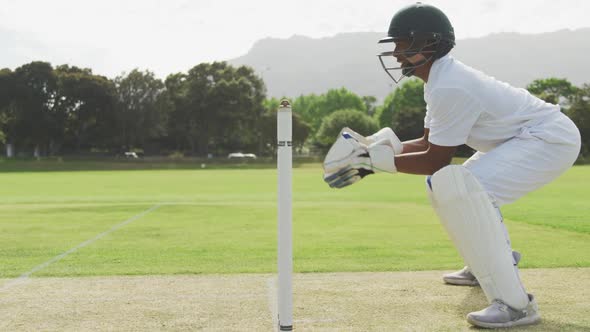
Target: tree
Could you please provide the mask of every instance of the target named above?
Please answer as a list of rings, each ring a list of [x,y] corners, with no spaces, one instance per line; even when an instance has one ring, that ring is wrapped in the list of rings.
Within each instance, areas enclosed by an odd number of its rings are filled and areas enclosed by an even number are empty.
[[[3,130],[0,129],[0,146],[5,144],[6,142],[6,135],[5,135]],[[0,116],[0,126],[2,126],[2,124],[5,120],[3,115],[1,113]]]
[[[313,94],[296,98],[293,102],[293,109],[297,111],[302,117],[304,121],[310,124],[313,134],[317,132],[324,118],[329,115],[338,110],[347,109],[355,109],[367,114],[366,100],[344,88],[332,89],[326,93],[318,96]]]
[[[311,133],[311,127],[308,123],[304,121],[298,113],[294,112],[293,115],[293,124],[292,129],[293,133],[293,146],[295,150],[301,152],[303,149],[307,140]]]
[[[42,150],[47,150],[51,138],[52,126],[52,117],[51,111],[56,104],[57,100],[57,79],[50,64],[45,62],[31,62],[15,69],[13,74],[14,90],[14,105],[12,118],[14,122],[14,130],[11,134],[11,140],[30,147],[34,147],[36,154],[40,154]]]
[[[362,99],[365,106],[366,111],[369,116],[373,116],[374,115],[376,110],[376,106],[377,98],[374,96],[363,96]]]
[[[13,74],[11,70],[7,68],[3,68],[5,69],[0,69],[0,110],[5,108],[13,101],[14,97],[14,87]]]
[[[406,107],[402,111],[394,112],[392,120],[392,127],[400,140],[404,141],[422,137],[424,133],[424,119],[426,110],[424,108],[416,107]]]
[[[117,98],[117,111],[116,115],[117,123],[117,142],[120,147],[127,151],[135,147],[145,148],[146,143],[152,139],[158,138],[165,134],[167,118],[167,108],[168,104],[163,93],[165,88],[164,83],[155,77],[154,73],[146,70],[145,73],[134,68],[130,73],[119,76],[114,80]]]
[[[561,104],[567,107],[568,105],[568,99],[577,93],[577,88],[571,84],[568,80],[556,78],[549,78],[545,79],[539,79],[535,80],[526,87],[528,91],[547,102],[554,104]]]
[[[261,120],[265,112],[264,103],[266,91],[263,81],[255,73],[252,68],[244,66],[236,67],[227,66],[227,71],[231,78],[223,79],[212,90],[211,98],[219,108],[217,115],[217,125],[220,125],[212,137],[217,149],[228,152],[235,149],[242,150],[252,150],[262,155],[264,149],[261,131]]]
[[[323,120],[316,137],[316,145],[322,150],[327,150],[335,141],[339,133],[343,127],[348,127],[362,135],[367,136],[376,132],[380,129],[377,121],[359,110],[351,109],[345,109],[333,112]]]
[[[590,84],[584,84],[572,98],[571,107],[567,110],[567,114],[577,126],[580,131],[582,142],[581,154],[584,156],[590,155]]]
[[[93,148],[100,148],[107,149],[113,146],[116,132],[115,103],[115,84],[104,76],[94,75],[90,69],[64,65],[56,67],[55,74],[58,80],[58,98],[52,113],[53,142],[58,138],[63,141],[65,148],[79,152]]]
[[[168,76],[164,82],[166,88],[164,92],[164,99],[167,101],[169,109],[168,113],[167,130],[170,147],[176,150],[181,151],[187,150],[190,147],[187,145],[189,141],[188,134],[197,128],[191,120],[187,97],[188,91],[188,84],[186,83],[187,75],[183,73],[175,73]]]
[[[202,63],[189,70],[188,74],[177,74],[169,76],[166,80],[167,94],[174,108],[171,114],[170,133],[179,146],[187,146],[190,152],[200,155],[207,155],[211,153],[222,153],[234,149],[257,148],[262,149],[261,120],[265,110],[263,104],[266,90],[262,81],[251,68],[243,66],[239,67],[232,67],[225,62]]]
[[[14,87],[13,74],[10,69],[5,68],[0,70],[0,145],[6,144],[9,139],[8,135],[14,125],[14,116],[11,105],[14,103]]]
[[[420,109],[425,111],[426,105],[424,98],[424,85],[422,81],[417,79],[408,80],[387,96],[382,106],[377,109],[376,116],[381,127],[391,127],[395,132],[407,130],[403,127],[415,126],[419,119],[412,118],[410,122],[399,122],[399,119],[409,120],[407,116],[399,115],[397,117],[398,121],[394,123],[394,114],[401,112],[405,112],[409,109],[415,109],[408,112],[414,116],[419,117],[420,113],[415,110]],[[423,127],[423,120],[419,126],[421,130]],[[422,114],[422,121],[424,116]],[[411,131],[413,129],[407,128]]]

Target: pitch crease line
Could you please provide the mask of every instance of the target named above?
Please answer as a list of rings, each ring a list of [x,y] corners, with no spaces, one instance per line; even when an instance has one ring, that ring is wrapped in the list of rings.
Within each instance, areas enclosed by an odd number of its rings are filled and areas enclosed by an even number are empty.
[[[35,267],[29,271],[8,282],[0,288],[0,292],[5,291],[12,287],[23,283],[27,281],[31,275],[62,259],[67,256],[88,245],[117,230],[130,223],[141,218],[147,214],[159,208],[162,204],[157,204],[120,223],[113,226],[109,229],[82,243],[57,256],[56,256],[45,262]]]

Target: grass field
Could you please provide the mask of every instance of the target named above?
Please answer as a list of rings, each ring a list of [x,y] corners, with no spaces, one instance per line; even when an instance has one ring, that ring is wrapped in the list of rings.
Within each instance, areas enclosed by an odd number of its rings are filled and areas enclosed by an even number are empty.
[[[0,172],[0,278],[15,278],[87,241],[93,240],[35,272],[33,276],[85,276],[244,273],[270,273],[276,271],[276,169],[207,169],[14,172]],[[315,164],[294,169],[294,268],[298,272],[392,271],[450,269],[460,267],[462,263],[428,204],[422,177],[405,175],[369,177],[353,187],[337,190],[329,189],[321,179],[321,169]],[[590,267],[590,192],[584,184],[590,182],[590,167],[577,165],[554,183],[503,209],[514,247],[523,253],[522,267]]]

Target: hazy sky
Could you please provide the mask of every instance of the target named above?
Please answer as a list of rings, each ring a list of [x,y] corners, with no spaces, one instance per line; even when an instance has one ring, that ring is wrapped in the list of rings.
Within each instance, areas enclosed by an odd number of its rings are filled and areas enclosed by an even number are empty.
[[[137,67],[152,70],[161,78],[172,72],[185,71],[200,62],[231,59],[246,53],[257,40],[268,37],[287,38],[295,34],[316,37],[331,36],[340,32],[371,31],[385,31],[394,12],[401,7],[415,1],[392,0],[160,0],[0,0],[0,42],[4,50],[0,51],[0,67],[13,68],[33,60],[46,60],[55,65],[65,63],[91,68],[97,73],[112,77]],[[481,36],[496,32],[512,32],[533,33],[590,27],[590,1],[586,0],[469,0],[440,0],[427,2],[444,10],[451,20],[459,39]]]

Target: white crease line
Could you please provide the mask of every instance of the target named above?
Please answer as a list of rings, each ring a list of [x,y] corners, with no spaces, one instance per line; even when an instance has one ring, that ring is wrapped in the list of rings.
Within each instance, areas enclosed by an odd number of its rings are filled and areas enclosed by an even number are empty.
[[[5,284],[0,288],[0,292],[5,291],[14,286],[24,283],[28,281],[30,276],[35,273],[56,262],[84,247],[115,231],[128,224],[136,220],[141,218],[147,214],[155,210],[161,206],[161,204],[156,204],[150,208],[124,221],[97,235],[93,238],[88,240],[49,260],[35,267],[31,270],[10,281]]]
[[[62,203],[54,202],[32,203],[0,203],[0,209],[16,209],[45,208],[49,209],[53,208],[72,207],[92,207],[115,206],[122,206],[143,205],[151,203],[154,201],[146,202],[137,201],[139,202],[113,202],[91,203],[82,202]],[[243,201],[230,199],[226,201],[203,201],[199,202],[187,201],[172,201],[159,203],[160,205],[181,206],[252,206],[260,207],[276,206],[276,201]],[[295,206],[311,207],[320,206],[335,206],[343,208],[355,208],[359,206],[367,207],[386,208],[399,208],[399,206],[390,202],[370,202],[348,201],[293,201]],[[422,205],[419,203],[406,203],[401,204]]]
[[[277,299],[276,278],[272,277],[267,279],[267,287],[268,301],[269,309],[271,314],[273,326],[273,331],[277,332],[279,330],[278,325],[278,316]]]

